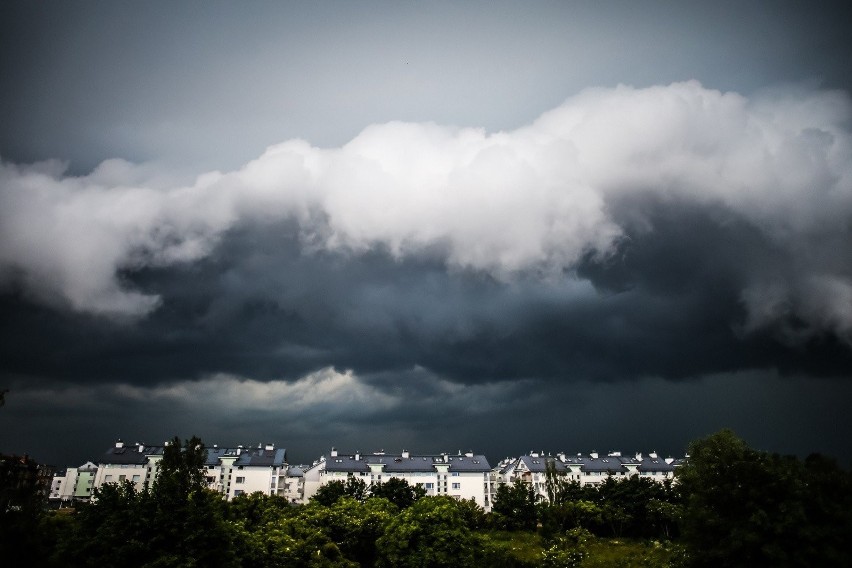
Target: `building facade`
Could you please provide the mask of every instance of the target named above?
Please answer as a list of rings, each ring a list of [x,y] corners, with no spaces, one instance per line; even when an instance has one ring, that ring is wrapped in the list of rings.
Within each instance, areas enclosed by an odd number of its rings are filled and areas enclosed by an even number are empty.
[[[353,453],[344,455],[333,448],[328,457],[323,456],[304,472],[304,487],[303,502],[311,498],[320,487],[333,481],[346,481],[350,476],[364,481],[368,486],[384,482],[391,478],[403,479],[411,485],[423,487],[427,495],[444,495],[459,499],[471,499],[488,511],[491,506],[491,468],[485,456],[470,452],[456,455],[444,454],[413,454],[405,450],[398,454],[387,454],[382,451],[369,454]]]
[[[72,467],[55,473],[52,480],[49,499],[52,504],[59,507],[68,506],[78,501],[87,501],[91,498],[98,466],[92,462],[88,462],[78,467]]]
[[[673,480],[676,470],[686,459],[662,458],[655,453],[623,455],[619,452],[546,455],[542,452],[534,452],[515,458],[507,458],[492,469],[486,457],[472,452],[453,454],[413,454],[405,449],[397,455],[382,451],[366,454],[358,452],[344,454],[332,448],[328,456],[322,456],[310,466],[292,466],[288,464],[286,450],[275,448],[272,443],[253,448],[242,446],[205,448],[204,477],[207,487],[229,500],[244,494],[258,493],[283,497],[293,503],[306,503],[322,486],[334,481],[346,481],[350,478],[360,479],[368,486],[382,483],[392,478],[405,479],[410,485],[422,487],[427,496],[444,495],[459,499],[469,499],[490,512],[498,486],[519,481],[531,484],[540,500],[547,500],[547,477],[549,468],[561,479],[587,486],[598,485],[608,478],[621,479],[638,476],[658,482]],[[108,483],[131,482],[140,491],[155,481],[166,445],[151,446],[140,443],[126,444],[119,440],[99,460],[55,474],[50,485],[50,501],[60,504],[90,499],[96,489]]]
[[[585,486],[598,486],[607,478],[624,479],[634,476],[638,476],[662,483],[667,480],[673,480],[676,468],[682,465],[686,459],[662,458],[654,451],[645,456],[640,452],[626,457],[620,452],[615,451],[602,455],[597,452],[585,454],[568,455],[560,452],[554,456],[546,455],[542,452],[531,452],[527,455],[503,460],[493,469],[493,491],[501,484],[508,484],[520,481],[531,484],[535,490],[538,499],[542,501],[547,499],[546,480],[548,468],[552,468],[553,472],[561,479]]]
[[[303,470],[287,465],[285,449],[276,449],[272,443],[252,448],[241,446],[230,448],[205,448],[204,478],[208,487],[222,495],[229,500],[240,495],[258,492],[268,495],[282,496],[293,502],[300,502],[303,495]],[[130,481],[139,492],[152,484],[156,478],[165,448],[168,444],[153,446],[140,443],[127,444],[120,440],[95,462],[88,462],[78,468],[70,468],[54,475],[50,487],[50,498],[60,503],[78,500],[88,500],[97,488],[109,483],[121,483]]]

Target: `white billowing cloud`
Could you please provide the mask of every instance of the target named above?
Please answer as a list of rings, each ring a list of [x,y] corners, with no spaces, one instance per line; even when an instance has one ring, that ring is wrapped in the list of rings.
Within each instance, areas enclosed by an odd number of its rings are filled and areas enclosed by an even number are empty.
[[[704,88],[695,81],[641,89],[626,87],[586,90],[521,129],[490,134],[478,129],[395,122],[370,126],[341,148],[321,149],[296,139],[271,147],[259,158],[232,172],[202,174],[191,184],[171,184],[163,173],[112,159],[87,176],[69,177],[54,162],[27,167],[0,163],[0,282],[16,281],[41,300],[99,314],[140,316],[157,307],[158,296],[129,289],[120,280],[121,269],[192,261],[207,256],[225,231],[239,223],[298,220],[308,247],[322,247],[356,254],[381,244],[398,257],[436,245],[446,252],[449,266],[487,271],[504,280],[519,272],[553,273],[572,266],[585,253],[607,254],[623,233],[607,210],[610,202],[637,191],[727,206],[752,221],[792,256],[809,254],[795,244],[804,233],[817,243],[820,236],[847,232],[852,205],[852,147],[848,123],[852,107],[846,93],[815,91],[781,91],[751,98]],[[832,329],[848,333],[848,277],[835,269],[801,286],[825,294],[818,306],[799,302],[801,317],[818,318]],[[742,295],[756,326],[775,317],[756,285]]]

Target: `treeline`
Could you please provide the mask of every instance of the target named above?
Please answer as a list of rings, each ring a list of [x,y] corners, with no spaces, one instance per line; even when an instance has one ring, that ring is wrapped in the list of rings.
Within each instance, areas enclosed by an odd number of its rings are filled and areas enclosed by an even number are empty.
[[[492,512],[487,514],[473,502],[425,496],[423,490],[396,478],[371,488],[356,478],[324,485],[308,505],[294,506],[279,496],[243,495],[228,503],[206,488],[201,473],[205,454],[200,439],[176,440],[166,448],[157,480],[140,492],[130,483],[106,485],[98,491],[96,503],[79,507],[71,514],[28,506],[12,506],[1,512],[0,558],[25,558],[30,566],[215,567],[506,567],[560,567],[612,565],[605,552],[619,543],[635,541],[638,551],[623,566],[783,566],[852,565],[849,540],[852,530],[852,475],[829,458],[813,455],[804,460],[755,451],[729,431],[723,431],[690,445],[690,457],[673,484],[658,484],[642,477],[608,478],[599,487],[581,487],[548,470],[546,477],[547,501],[537,504],[534,489],[520,482],[498,488]]]

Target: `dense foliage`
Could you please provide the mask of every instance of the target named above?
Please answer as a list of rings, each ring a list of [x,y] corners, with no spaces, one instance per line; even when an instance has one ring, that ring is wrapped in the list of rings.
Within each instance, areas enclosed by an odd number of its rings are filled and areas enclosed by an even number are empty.
[[[852,477],[832,460],[818,455],[811,455],[804,462],[793,457],[755,451],[728,429],[691,444],[689,465],[679,473],[680,488],[685,497],[682,526],[685,540],[696,551],[695,564],[705,566],[785,566],[852,565],[850,538],[852,534]]]
[[[242,495],[229,502],[205,488],[200,472],[204,454],[200,439],[174,440],[166,450],[156,483],[140,492],[131,483],[107,484],[98,490],[96,501],[73,512],[47,512],[37,507],[13,507],[1,512],[4,534],[0,558],[24,557],[31,566],[218,567],[302,567],[321,568],[392,567],[488,567],[701,566],[787,566],[852,565],[848,535],[852,534],[852,477],[834,461],[814,454],[805,460],[755,451],[727,430],[691,444],[689,463],[680,469],[676,483],[659,484],[642,477],[609,478],[595,488],[567,482],[550,468],[546,476],[546,499],[538,504],[530,485],[519,482],[498,487],[492,513],[486,514],[475,502],[427,496],[401,479],[370,487],[357,479],[327,484],[307,505],[295,506],[278,496]]]

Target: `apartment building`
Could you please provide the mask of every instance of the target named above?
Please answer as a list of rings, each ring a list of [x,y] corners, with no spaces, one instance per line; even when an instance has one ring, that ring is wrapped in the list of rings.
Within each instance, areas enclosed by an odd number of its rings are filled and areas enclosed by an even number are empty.
[[[229,500],[239,495],[257,492],[284,497],[293,502],[300,502],[303,496],[303,470],[286,463],[286,449],[276,449],[273,444],[260,444],[256,449],[243,446],[220,448],[216,445],[205,449],[204,478],[209,488],[220,493]],[[58,502],[78,500],[88,500],[96,489],[108,483],[132,482],[137,490],[142,490],[155,481],[164,450],[168,444],[152,446],[141,443],[125,444],[121,439],[95,462],[88,462],[78,468],[69,468],[54,475],[51,484],[50,498]]]
[[[76,501],[87,501],[91,498],[98,466],[90,461],[78,467],[72,467],[56,472],[52,478],[49,500],[59,506],[69,505]]]
[[[388,454],[383,451],[367,454],[355,453],[343,454],[332,448],[328,457],[323,456],[304,471],[304,491],[303,500],[307,501],[322,486],[333,481],[345,481],[351,477],[363,480],[368,486],[386,481],[391,478],[403,479],[413,486],[420,486],[426,491],[426,495],[445,495],[458,499],[472,499],[481,507],[491,510],[491,468],[485,456],[468,452],[464,454],[413,454],[405,449],[400,454]]]
[[[540,500],[547,500],[546,485],[546,473],[549,466],[562,479],[579,483],[584,486],[601,484],[606,478],[623,479],[637,475],[658,482],[673,480],[675,470],[684,463],[685,459],[661,458],[655,451],[645,455],[638,453],[626,456],[616,450],[603,455],[593,451],[587,454],[568,455],[562,452],[552,456],[543,452],[534,452],[515,458],[507,458],[499,463],[492,472],[492,485],[494,493],[500,484],[513,483],[517,480],[532,484]]]
[[[396,477],[423,488],[427,495],[446,495],[458,499],[471,499],[489,512],[498,486],[518,480],[532,484],[540,500],[546,500],[546,477],[549,466],[563,479],[584,485],[598,485],[608,478],[623,479],[638,475],[658,482],[673,479],[676,468],[683,464],[686,459],[662,458],[657,453],[624,455],[619,452],[576,454],[532,452],[517,458],[505,458],[493,470],[485,456],[472,453],[414,454],[405,450],[396,455],[381,451],[365,454],[358,452],[345,454],[332,447],[328,457],[322,456],[310,466],[292,466],[288,464],[286,450],[274,448],[274,444],[260,444],[255,448],[241,446],[220,448],[217,444],[205,449],[204,476],[207,486],[229,500],[243,494],[259,493],[284,497],[294,503],[305,503],[324,485],[333,481],[345,481],[352,477],[363,480],[369,487]],[[54,475],[50,489],[50,499],[60,503],[89,499],[96,488],[108,483],[132,482],[139,491],[154,481],[167,444],[154,446],[139,443],[127,444],[119,440],[96,462],[90,462]]]

